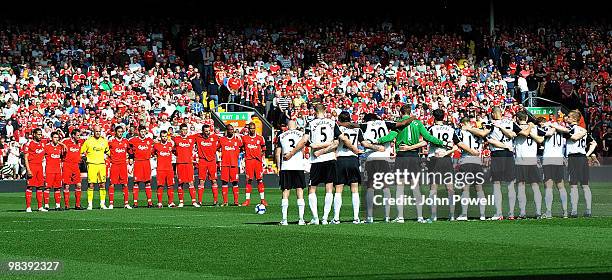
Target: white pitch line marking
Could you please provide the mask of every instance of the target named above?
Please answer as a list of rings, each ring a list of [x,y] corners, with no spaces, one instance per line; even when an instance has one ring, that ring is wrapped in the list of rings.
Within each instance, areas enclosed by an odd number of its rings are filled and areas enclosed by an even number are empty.
[[[188,227],[178,226],[154,227],[130,227],[108,228],[85,228],[63,229],[43,229],[21,230],[6,230],[0,231],[0,233],[16,233],[39,232],[59,232],[82,231],[106,231],[129,230],[155,230],[178,229],[191,229],[214,228],[224,228],[243,227],[249,225],[228,225],[226,226],[204,226],[194,227],[186,226]]]

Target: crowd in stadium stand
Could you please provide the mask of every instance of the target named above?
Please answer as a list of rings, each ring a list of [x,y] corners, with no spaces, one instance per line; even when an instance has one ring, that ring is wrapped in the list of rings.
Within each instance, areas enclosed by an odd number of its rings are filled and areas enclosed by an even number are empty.
[[[365,113],[376,113],[389,120],[396,118],[400,104],[412,103],[414,114],[427,123],[432,123],[431,110],[443,107],[454,124],[463,116],[470,116],[476,124],[485,120],[492,106],[503,106],[509,114],[521,109],[523,100],[530,96],[538,96],[561,102],[570,109],[578,108],[586,113],[594,138],[604,139],[612,125],[611,110],[612,30],[609,26],[580,23],[569,25],[546,23],[512,24],[498,30],[495,39],[489,36],[485,26],[465,24],[444,32],[429,30],[426,25],[413,24],[402,26],[388,22],[353,24],[326,21],[322,23],[252,24],[237,25],[211,24],[205,28],[195,25],[131,23],[130,28],[92,22],[71,26],[48,23],[37,25],[4,25],[0,30],[0,140],[4,178],[23,178],[21,146],[28,141],[30,131],[37,126],[43,128],[45,139],[58,128],[65,134],[75,127],[89,134],[93,124],[101,124],[108,136],[114,124],[122,123],[129,127],[126,134],[133,135],[136,125],[146,124],[154,137],[162,129],[174,130],[185,121],[194,133],[205,123],[212,123],[209,113],[221,102],[234,102],[257,108],[275,127],[294,118],[301,127],[312,117],[312,104],[322,101],[329,109],[328,115],[335,116],[342,110],[351,112],[354,121],[359,121]],[[601,150],[599,155],[609,155],[608,151]]]

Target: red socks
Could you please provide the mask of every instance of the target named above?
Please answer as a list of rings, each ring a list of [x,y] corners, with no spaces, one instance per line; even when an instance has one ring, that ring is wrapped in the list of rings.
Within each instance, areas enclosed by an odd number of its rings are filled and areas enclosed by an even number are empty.
[[[81,194],[82,192],[80,188],[76,188],[78,189],[75,189],[75,205],[76,207],[80,207],[81,205]]]
[[[204,186],[202,183],[200,186],[199,184],[198,191],[198,203],[201,204],[202,204],[204,191]]]
[[[150,204],[152,203],[152,192],[150,184],[146,184],[148,185],[145,185],[145,191],[147,199],[147,203]]]
[[[110,185],[108,190],[109,198],[109,204],[112,205],[114,204],[114,185]]]
[[[167,194],[168,200],[168,204],[169,204],[173,203],[174,195],[174,191],[173,187],[168,187]]]
[[[214,203],[218,203],[218,188],[216,184],[215,184],[213,185],[212,186],[212,190]]]
[[[138,203],[139,187],[135,185],[134,187],[133,185],[133,195],[134,205],[137,205]]]
[[[189,192],[191,199],[192,203],[195,203],[196,201],[196,194],[195,187],[193,186],[189,186]]]
[[[228,203],[228,190],[229,192],[228,186],[224,185],[223,187],[222,185],[222,193],[223,199],[223,203]]]
[[[65,189],[64,189],[63,193],[64,203],[66,208],[69,208],[70,202],[69,203],[70,199],[70,192],[68,188],[67,188]]]
[[[258,191],[259,193],[263,193],[265,188],[263,182],[259,182],[257,188],[258,186]]]
[[[32,191],[29,187],[28,190],[27,188],[25,192],[26,204],[26,208],[31,208]]]
[[[43,195],[44,200],[44,204],[47,205],[49,204],[49,199],[50,193],[49,189],[45,189]]]
[[[36,191],[36,196],[38,208],[42,208],[43,198],[43,192],[42,190],[38,188]]]
[[[127,185],[124,185],[123,187],[123,191],[124,205],[130,204],[129,203],[129,190]]]
[[[233,186],[232,192],[233,190],[234,203],[236,203],[237,205],[238,201],[239,190],[238,186]]]
[[[246,194],[250,194],[252,191],[252,185],[249,183],[247,183],[246,186]]]
[[[178,187],[178,191],[179,203],[183,203],[184,201],[184,192],[182,188],[183,187]]]
[[[61,202],[61,192],[59,188],[56,188],[54,191],[54,200],[56,204],[60,204]]]
[[[157,195],[158,203],[162,203],[163,191],[163,187],[158,186],[157,189]]]

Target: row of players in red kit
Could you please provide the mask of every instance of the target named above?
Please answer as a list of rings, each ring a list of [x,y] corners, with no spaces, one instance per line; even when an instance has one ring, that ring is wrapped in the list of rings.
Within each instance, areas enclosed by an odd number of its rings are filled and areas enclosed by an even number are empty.
[[[257,184],[262,204],[267,205],[264,195],[264,187],[262,179],[265,144],[263,137],[255,133],[255,123],[248,126],[248,134],[241,136],[235,135],[233,126],[228,125],[226,135],[221,137],[210,133],[209,125],[202,125],[202,133],[188,136],[188,127],[184,124],[180,126],[180,135],[171,139],[166,131],[161,131],[157,141],[146,136],[148,132],[144,126],[138,127],[139,135],[128,140],[123,138],[124,128],[120,126],[115,127],[115,135],[109,140],[104,152],[110,163],[105,166],[110,175],[109,195],[110,207],[105,207],[105,191],[106,174],[90,174],[97,164],[82,146],[83,142],[78,139],[78,131],[71,131],[71,137],[59,143],[59,137],[56,133],[49,144],[44,145],[36,134],[26,150],[32,167],[42,165],[44,158],[46,165],[45,171],[46,181],[36,176],[29,179],[26,194],[26,207],[30,209],[32,188],[36,188],[39,208],[48,210],[48,189],[56,189],[56,209],[60,209],[59,189],[64,186],[64,209],[69,209],[70,186],[75,184],[75,209],[80,209],[81,192],[80,175],[78,171],[78,164],[84,152],[88,157],[88,201],[90,210],[94,186],[99,184],[100,194],[100,208],[113,210],[115,186],[123,185],[124,208],[138,207],[138,197],[140,185],[144,184],[148,207],[152,208],[151,171],[151,158],[155,157],[157,161],[157,191],[158,207],[162,207],[163,189],[167,187],[168,207],[183,207],[184,192],[183,187],[187,184],[193,207],[201,207],[206,179],[211,181],[214,205],[218,205],[217,166],[217,151],[221,154],[220,166],[222,186],[223,206],[228,206],[229,183],[232,187],[235,206],[249,206],[252,184]],[[244,151],[246,179],[246,199],[241,205],[238,201],[239,192],[238,183],[238,160],[240,151]],[[128,164],[133,166],[134,185],[132,189],[133,205],[129,205],[128,172]],[[174,204],[174,187],[175,173],[178,180],[178,192],[179,202],[178,206]],[[197,190],[197,199],[194,184],[194,163],[197,164],[199,183]],[[41,208],[43,199],[43,189],[45,189],[44,196],[45,208]],[[58,150],[57,153],[47,153],[47,150]],[[197,160],[192,156],[197,152]],[[76,175],[73,167],[76,163]],[[49,182],[49,178],[58,178]],[[175,155],[176,164],[172,163]]]

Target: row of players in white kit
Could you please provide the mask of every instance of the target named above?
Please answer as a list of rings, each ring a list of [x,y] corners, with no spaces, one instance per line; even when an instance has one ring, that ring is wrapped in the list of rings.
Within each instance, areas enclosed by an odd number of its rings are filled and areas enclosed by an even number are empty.
[[[446,163],[451,162],[450,154],[458,148],[461,152],[459,172],[482,172],[482,160],[481,155],[483,144],[487,142],[491,151],[491,176],[496,213],[490,220],[517,219],[526,219],[526,201],[525,186],[529,183],[532,187],[537,219],[552,218],[553,186],[557,184],[564,218],[568,217],[567,204],[567,193],[564,186],[564,164],[567,158],[570,187],[571,217],[577,217],[578,193],[578,183],[582,186],[586,203],[585,217],[591,215],[591,193],[588,183],[588,173],[587,156],[593,152],[597,144],[588,134],[586,130],[578,125],[581,115],[578,111],[571,111],[563,122],[544,121],[538,125],[527,122],[529,116],[524,112],[515,113],[514,119],[504,118],[502,110],[496,106],[491,113],[491,121],[480,128],[474,127],[468,118],[461,119],[460,128],[455,129],[444,122],[444,111],[433,112],[435,124],[428,129],[429,133],[444,142],[443,146],[430,144],[428,172],[453,172]],[[337,122],[324,117],[324,107],[316,106],[317,117],[307,124],[304,132],[297,130],[295,122],[289,122],[287,130],[277,136],[276,160],[280,167],[279,179],[283,192],[281,204],[282,212],[281,225],[287,225],[288,196],[291,189],[296,189],[299,219],[298,224],[305,224],[303,217],[305,205],[302,189],[306,187],[302,149],[309,144],[311,169],[308,195],[309,205],[313,217],[309,224],[319,224],[316,189],[319,184],[325,184],[325,204],[321,224],[339,224],[343,185],[349,185],[352,193],[353,215],[354,223],[360,223],[359,214],[360,200],[358,186],[361,181],[358,154],[364,153],[356,147],[360,144],[367,150],[366,171],[371,179],[368,163],[377,162],[375,171],[390,171],[385,168],[393,148],[389,143],[377,144],[380,137],[388,134],[390,127],[397,129],[396,124],[377,119],[376,115],[365,116],[363,124],[357,127],[347,119],[348,114],[340,114]],[[539,185],[543,178],[537,165],[538,143],[544,146],[543,165],[546,213],[542,215],[541,211],[542,197]],[[373,223],[374,188],[370,179],[366,195],[367,215],[365,223]],[[422,215],[423,204],[419,185],[412,188],[417,212],[417,221],[421,223],[427,222]],[[446,184],[451,221],[455,220],[455,189],[452,184]],[[502,212],[501,182],[507,182],[509,211],[505,218]],[[462,203],[462,211],[456,220],[468,220],[468,203]],[[393,222],[404,223],[403,206],[397,203],[398,216]],[[482,184],[474,184],[479,199],[485,198]],[[437,195],[437,185],[431,184],[429,197],[435,199]],[[384,201],[390,201],[391,193],[388,187],[383,187]],[[437,206],[432,204],[430,221],[436,221]],[[426,143],[422,141],[417,145],[400,147],[405,151],[421,147]],[[396,198],[404,198],[404,187],[398,184]],[[387,202],[385,206],[385,221],[390,222],[390,206]],[[469,185],[462,189],[461,198],[469,198]],[[481,203],[479,207],[481,220],[485,220],[485,205]],[[513,211],[518,198],[520,213],[516,218]],[[328,222],[333,203],[335,216]],[[515,181],[519,185],[515,191]],[[407,110],[406,117],[411,113]]]

